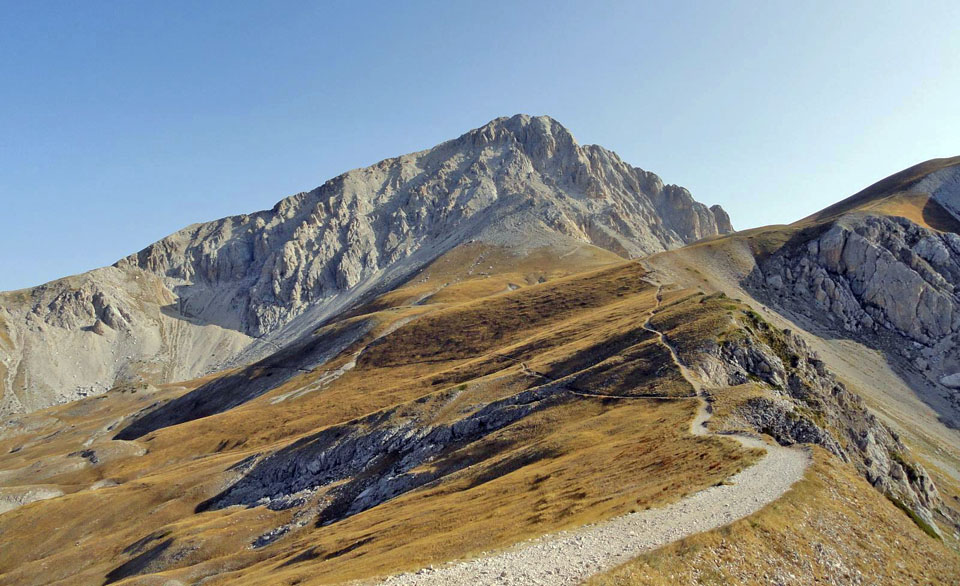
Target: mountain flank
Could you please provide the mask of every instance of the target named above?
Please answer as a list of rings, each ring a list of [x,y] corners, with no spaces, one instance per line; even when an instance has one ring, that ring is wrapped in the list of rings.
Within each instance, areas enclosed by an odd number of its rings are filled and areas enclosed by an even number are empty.
[[[497,120],[437,147],[352,171],[264,211],[189,227],[111,266],[0,297],[0,342],[7,414],[0,417],[0,559],[0,581],[19,584],[254,584],[409,583],[494,584],[527,578],[565,585],[593,577],[601,584],[700,582],[954,583],[960,566],[960,432],[957,428],[957,339],[960,323],[960,159],[936,160],[913,167],[795,224],[733,232],[727,216],[596,146],[581,146],[551,118],[519,116]]]
[[[264,357],[361,302],[404,282],[417,270],[462,243],[477,242],[504,247],[522,255],[539,248],[592,245],[624,258],[634,258],[733,230],[724,210],[699,204],[682,186],[666,185],[656,175],[625,163],[615,153],[594,145],[580,146],[569,131],[549,117],[516,116],[498,119],[436,147],[344,173],[316,189],[280,200],[271,210],[190,226],[108,267],[25,290],[0,294],[0,323],[3,346],[0,412],[23,412],[83,396],[92,396],[123,382],[165,383],[194,377]]]

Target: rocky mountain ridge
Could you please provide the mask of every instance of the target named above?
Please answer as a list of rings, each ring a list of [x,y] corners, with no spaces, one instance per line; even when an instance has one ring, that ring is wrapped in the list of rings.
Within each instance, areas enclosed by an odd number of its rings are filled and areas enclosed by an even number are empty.
[[[131,266],[164,276],[178,293],[182,312],[259,337],[280,328],[311,305],[363,285],[419,251],[434,248],[441,251],[470,238],[528,248],[537,246],[537,236],[562,236],[597,245],[627,257],[640,256],[732,230],[728,216],[715,205],[714,211],[695,201],[684,188],[663,184],[656,175],[629,166],[613,153],[595,145],[579,147],[570,132],[548,117],[504,117],[433,149],[382,161],[374,166],[345,173],[313,191],[283,199],[269,212],[229,218],[183,230],[116,264],[119,268]],[[224,316],[209,304],[209,296],[220,298],[226,293],[245,310]]]
[[[811,320],[825,331],[832,331],[855,338],[881,350],[939,390],[946,404],[939,410],[948,426],[960,427],[960,355],[957,350],[960,333],[960,237],[956,233],[936,230],[901,217],[865,213],[849,213],[812,231],[802,231],[773,255],[763,259],[745,282],[759,299]],[[960,220],[960,164],[942,168],[905,187],[903,191],[924,193]]]
[[[899,551],[907,534],[945,554],[959,542],[957,430],[944,429],[902,367],[917,370],[925,356],[935,357],[923,372],[933,382],[948,365],[956,323],[954,232],[938,228],[950,201],[948,173],[934,186],[927,166],[890,189],[870,188],[821,218],[712,238],[629,263],[609,250],[628,256],[702,230],[702,207],[649,174],[616,165],[615,156],[540,144],[551,121],[519,118],[508,135],[491,128],[441,147],[438,161],[457,160],[478,141],[520,163],[486,164],[490,202],[472,209],[487,188],[450,188],[453,199],[413,197],[411,189],[354,184],[367,170],[352,172],[325,196],[302,194],[258,215],[193,227],[111,267],[5,297],[0,343],[32,354],[30,368],[42,367],[44,355],[64,374],[98,364],[81,358],[141,359],[121,374],[171,380],[232,355],[243,365],[172,385],[122,384],[101,395],[6,419],[0,427],[0,528],[17,545],[0,558],[0,569],[16,583],[149,581],[330,582],[387,575],[512,546],[529,536],[659,509],[672,539],[697,529],[682,512],[690,506],[727,525],[777,498],[796,480],[798,490],[824,479],[818,468],[783,467],[785,451],[867,479],[855,499],[839,499],[827,484],[815,509],[834,507],[856,516],[868,505],[911,520],[883,536]],[[414,216],[414,201],[428,211],[416,229],[409,225],[399,258],[390,261],[377,226],[393,226],[395,211]],[[641,193],[627,200],[614,179],[580,185],[571,153],[605,160],[586,176],[634,178]],[[347,237],[351,229],[371,246],[351,272],[339,272],[354,240],[318,240],[309,230]],[[443,174],[419,152],[410,162],[431,182]],[[773,495],[751,487],[736,471],[744,470],[765,488],[790,477]],[[659,224],[624,223],[660,206]],[[771,539],[750,521],[749,544]],[[342,233],[326,225],[343,203]],[[30,308],[26,332],[13,317],[21,306]],[[639,527],[616,544],[632,544],[650,528]],[[737,493],[733,501],[713,498],[724,486]],[[257,344],[269,350],[262,359],[248,360]],[[291,250],[291,269],[273,271]],[[305,209],[326,228],[304,224]],[[384,198],[367,208],[362,192]],[[811,528],[789,524],[805,538]],[[922,213],[934,201],[937,218]]]
[[[143,378],[155,382],[180,380],[261,357],[292,341],[371,294],[391,287],[451,247],[474,240],[521,251],[562,242],[587,243],[629,258],[677,247],[704,237],[732,231],[728,215],[718,206],[707,208],[679,186],[665,185],[655,174],[627,165],[614,153],[597,146],[579,146],[570,132],[551,118],[521,115],[498,119],[432,149],[390,159],[340,175],[314,190],[285,198],[270,210],[190,226],[109,267],[30,289],[0,295],[0,324],[7,333],[3,338],[1,413],[23,411],[102,391],[119,382]]]

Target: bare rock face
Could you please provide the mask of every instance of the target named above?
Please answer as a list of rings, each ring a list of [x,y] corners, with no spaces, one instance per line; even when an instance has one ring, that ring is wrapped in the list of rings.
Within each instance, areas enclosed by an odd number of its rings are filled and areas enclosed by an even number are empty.
[[[946,350],[954,346],[960,324],[960,236],[952,232],[935,230],[915,223],[906,218],[852,211],[827,224],[801,231],[776,253],[762,260],[745,284],[774,303],[795,309],[835,328],[869,337],[874,334],[890,332],[906,338],[909,346]],[[937,169],[909,185],[896,187],[901,191],[925,195],[960,221],[960,164]]]
[[[146,380],[183,380],[217,367],[226,355],[236,353],[249,344],[250,338],[238,332],[207,324],[194,323],[168,314],[176,299],[157,276],[140,271],[123,271],[114,267],[107,267],[26,290],[0,294],[0,387],[5,391],[0,398],[0,413],[25,412],[103,392],[118,384]]]
[[[764,284],[787,295],[812,297],[814,307],[829,313],[842,328],[853,331],[883,328],[895,330],[925,345],[930,345],[960,329],[960,301],[954,283],[960,282],[960,236],[950,233],[937,233],[902,218],[867,216],[835,224],[820,236],[770,259],[763,267]]]
[[[285,199],[268,212],[234,217],[186,229],[118,263],[162,275],[176,292],[185,313],[260,337],[277,330],[315,304],[327,302],[348,290],[363,286],[422,251],[431,259],[441,250],[470,238],[524,247],[557,236],[578,239],[632,258],[673,247],[729,229],[729,218],[695,201],[684,188],[663,185],[655,175],[630,167],[612,153],[596,146],[580,147],[568,131],[549,117],[516,116],[500,119],[431,150],[386,160],[369,168],[347,172],[315,190]],[[211,304],[212,296],[229,298],[231,311],[224,315],[222,303]]]
[[[626,257],[638,257],[732,230],[727,214],[694,201],[687,189],[663,184],[656,175],[627,165],[614,153],[597,146],[579,146],[568,130],[549,117],[516,116],[497,120],[432,149],[387,160],[334,178],[315,190],[285,198],[270,210],[190,226],[107,268],[27,290],[0,295],[0,326],[8,335],[0,336],[3,389],[0,412],[31,410],[74,397],[76,389],[97,393],[119,382],[144,377],[156,382],[189,378],[238,362],[249,362],[293,340],[372,293],[386,289],[458,243],[473,240],[525,250],[572,240],[596,245]]]
[[[931,229],[904,218],[853,210],[814,228],[805,229],[774,254],[762,259],[743,284],[759,299],[801,317],[827,334],[851,337],[883,352],[898,370],[931,390],[926,399],[947,426],[960,427],[960,394],[954,377],[960,370],[960,237],[956,233]],[[960,164],[948,164],[893,189],[900,193],[910,193],[928,197],[930,206],[937,206],[960,221]]]
[[[791,243],[761,263],[747,281],[748,288],[770,304],[804,316],[825,330],[852,337],[881,350],[934,385],[939,383],[944,400],[953,406],[950,412],[940,413],[947,425],[960,426],[960,393],[942,381],[958,370],[960,321],[960,236],[928,229],[903,218],[853,214],[830,226],[818,236]]]
[[[942,498],[926,470],[910,456],[909,450],[894,433],[871,413],[860,396],[848,390],[827,368],[801,337],[789,331],[778,330],[755,314],[742,337],[726,340],[712,347],[712,352],[685,357],[704,372],[712,373],[713,383],[718,387],[743,384],[752,381],[763,383],[771,390],[773,398],[759,397],[748,400],[738,414],[756,429],[773,437],[781,444],[808,443],[819,445],[855,467],[876,489],[904,504],[933,526],[933,512],[941,510]]]

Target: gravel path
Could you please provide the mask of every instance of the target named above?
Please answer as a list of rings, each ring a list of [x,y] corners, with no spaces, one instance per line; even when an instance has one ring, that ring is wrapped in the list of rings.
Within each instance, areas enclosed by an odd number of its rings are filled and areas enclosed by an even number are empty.
[[[810,460],[807,450],[770,445],[758,438],[744,435],[728,435],[746,447],[763,449],[767,452],[756,464],[729,478],[725,484],[708,488],[662,508],[642,511],[570,531],[556,533],[518,544],[509,549],[476,559],[454,562],[435,568],[426,568],[413,573],[394,575],[383,581],[383,585],[454,585],[477,586],[492,584],[571,585],[625,562],[644,552],[660,547],[693,534],[717,528],[749,515],[783,495],[803,475]],[[657,306],[650,313],[643,327],[657,334],[660,341],[669,351],[678,367],[697,392],[701,406],[691,425],[691,432],[697,435],[711,434],[704,425],[710,416],[698,379],[690,373],[664,335],[649,324],[662,298],[658,289]]]

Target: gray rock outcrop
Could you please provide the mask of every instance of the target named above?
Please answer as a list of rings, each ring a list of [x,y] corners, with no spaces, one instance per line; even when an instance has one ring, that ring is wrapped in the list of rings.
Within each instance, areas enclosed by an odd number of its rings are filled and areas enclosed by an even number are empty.
[[[473,464],[470,458],[452,456],[457,448],[475,442],[537,411],[572,399],[571,395],[553,387],[543,387],[490,403],[451,423],[429,425],[416,415],[403,415],[411,411],[410,407],[386,410],[343,425],[333,426],[269,455],[250,467],[239,480],[222,493],[198,506],[198,512],[235,505],[257,506],[262,504],[277,510],[305,505],[312,491],[341,482],[323,502],[319,523],[326,524],[345,518]],[[433,401],[445,400],[450,397],[433,397]],[[421,466],[430,461],[430,467]]]
[[[825,331],[857,339],[886,353],[893,362],[922,376],[932,385],[939,385],[945,401],[953,406],[953,413],[941,413],[946,424],[960,425],[960,394],[948,383],[960,365],[958,346],[960,329],[960,235],[948,232],[939,232],[916,224],[904,218],[858,214],[852,214],[821,228],[822,232],[815,235],[804,233],[761,262],[744,283],[755,296],[771,305],[804,317]]]
[[[343,174],[315,190],[284,199],[268,212],[234,217],[185,229],[118,263],[119,267],[133,266],[163,276],[177,293],[181,312],[259,337],[274,332],[318,303],[326,303],[343,292],[361,287],[402,265],[400,273],[450,247],[471,238],[528,249],[558,236],[588,242],[632,258],[730,230],[729,217],[699,203],[683,188],[663,184],[656,175],[631,167],[603,147],[578,145],[569,131],[548,117],[518,116],[497,120],[430,150],[386,160],[373,166]],[[211,303],[213,297],[227,297],[231,311],[224,313],[223,303]]]
[[[853,465],[877,490],[902,502],[933,526],[933,513],[942,509],[941,497],[928,473],[909,454],[909,450],[894,433],[871,413],[860,396],[848,390],[827,368],[801,337],[789,331],[779,331],[757,315],[751,315],[751,322],[744,327],[747,335],[706,346],[702,354],[685,357],[710,376],[717,387],[743,384],[751,381],[762,383],[773,396],[750,398],[740,409],[739,415],[754,428],[773,437],[781,444],[808,443],[819,445]]]
[[[938,233],[901,218],[878,216],[864,216],[846,219],[833,225],[820,236],[784,250],[763,263],[761,270],[764,285],[777,292],[813,301],[811,310],[827,312],[841,328],[852,331],[886,329],[898,332],[929,347],[960,329],[960,300],[955,283],[960,283],[960,237],[952,233]]]

